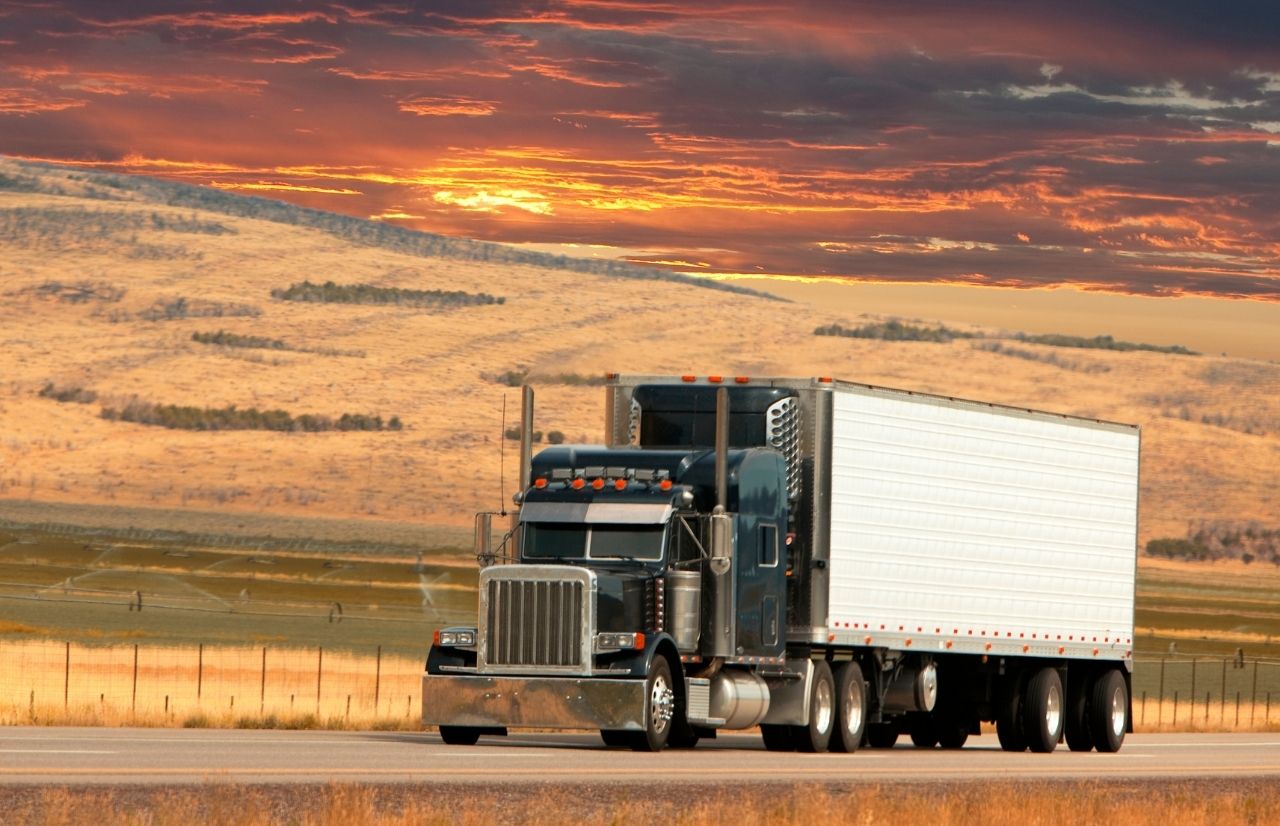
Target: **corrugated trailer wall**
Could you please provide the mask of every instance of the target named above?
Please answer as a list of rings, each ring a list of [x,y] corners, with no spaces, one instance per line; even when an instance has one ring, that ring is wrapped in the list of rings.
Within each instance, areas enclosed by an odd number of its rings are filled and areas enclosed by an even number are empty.
[[[1126,659],[1132,651],[1139,439],[1137,428],[858,386],[839,385],[834,394],[831,454],[830,631],[833,641],[931,651]]]

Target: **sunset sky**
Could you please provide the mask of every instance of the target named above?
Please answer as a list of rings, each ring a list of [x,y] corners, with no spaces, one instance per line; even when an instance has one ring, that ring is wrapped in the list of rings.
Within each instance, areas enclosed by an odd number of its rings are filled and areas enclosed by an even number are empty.
[[[512,243],[597,245],[578,249],[692,272],[849,277],[874,281],[1084,289],[1140,295],[1230,297],[1280,302],[1280,5],[1268,2],[834,2],[700,2],[453,0],[379,3],[0,0],[0,154],[174,178],[439,232]]]

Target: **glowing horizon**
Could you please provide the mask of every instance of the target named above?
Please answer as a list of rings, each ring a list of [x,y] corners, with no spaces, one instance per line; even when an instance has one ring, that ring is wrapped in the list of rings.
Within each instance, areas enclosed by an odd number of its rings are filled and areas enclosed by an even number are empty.
[[[55,0],[0,7],[0,154],[178,179],[440,233],[509,243],[627,250],[627,259],[707,277],[841,278],[872,282],[1070,289],[1150,296],[1200,296],[1280,301],[1280,56],[1269,33],[1280,29],[1280,10],[1249,3],[1220,7],[1029,2],[994,13],[951,3],[871,4],[716,2],[669,4],[622,0],[574,0],[349,4],[311,0],[178,5],[150,0],[113,9],[82,0]]]

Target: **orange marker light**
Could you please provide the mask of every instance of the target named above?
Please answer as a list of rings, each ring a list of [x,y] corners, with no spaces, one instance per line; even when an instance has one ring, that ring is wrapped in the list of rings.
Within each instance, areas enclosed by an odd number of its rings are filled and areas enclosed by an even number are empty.
[[[673,485],[670,479],[663,479],[659,484],[659,488],[663,491],[669,491]]]
[[[627,480],[620,478],[614,481],[614,485],[617,490],[624,490],[627,486]]]
[[[750,381],[749,377],[743,376],[737,376],[734,381],[738,384],[746,384]]]
[[[708,381],[712,383],[721,383],[724,377],[717,375],[708,376]]]
[[[604,480],[598,478],[593,480],[591,484],[594,490],[599,490],[603,489],[604,485]]]
[[[584,487],[585,483],[582,478],[576,478],[571,482],[571,487],[575,490],[580,490]]]
[[[547,485],[547,480],[544,478],[537,478],[534,482],[534,487],[538,489],[544,489]]]
[[[681,378],[683,382],[689,383],[696,381],[696,377],[692,375],[683,375]]]

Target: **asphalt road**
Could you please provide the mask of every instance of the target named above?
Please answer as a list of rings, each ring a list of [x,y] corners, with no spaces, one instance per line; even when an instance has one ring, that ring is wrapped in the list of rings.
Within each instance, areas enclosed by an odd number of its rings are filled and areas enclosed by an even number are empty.
[[[0,785],[63,784],[307,783],[328,782],[447,784],[522,784],[568,781],[602,783],[666,782],[709,783],[744,781],[753,783],[1007,780],[1280,778],[1280,734],[1131,734],[1119,754],[1071,753],[1064,746],[1051,755],[1002,753],[993,734],[975,738],[962,751],[922,750],[901,744],[892,750],[863,750],[851,756],[766,753],[757,736],[727,733],[690,751],[668,751],[655,755],[603,748],[597,736],[585,734],[519,734],[506,738],[484,738],[473,747],[444,746],[435,734],[362,732],[17,727],[0,729]]]

